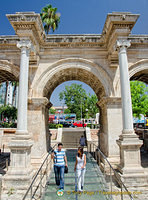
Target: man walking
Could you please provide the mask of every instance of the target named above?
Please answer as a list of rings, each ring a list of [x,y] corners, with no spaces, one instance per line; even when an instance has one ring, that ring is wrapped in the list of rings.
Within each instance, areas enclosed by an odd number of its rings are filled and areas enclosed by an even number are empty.
[[[82,135],[79,142],[82,147],[86,146],[86,141],[84,136]]]
[[[55,150],[54,151],[51,155],[51,157],[54,161],[54,169],[55,177],[56,185],[57,185],[59,189],[63,189],[64,191],[64,170],[66,165],[67,167],[67,158],[65,152],[65,151],[66,150],[62,149],[63,144],[61,143],[59,143],[58,146],[59,147]]]

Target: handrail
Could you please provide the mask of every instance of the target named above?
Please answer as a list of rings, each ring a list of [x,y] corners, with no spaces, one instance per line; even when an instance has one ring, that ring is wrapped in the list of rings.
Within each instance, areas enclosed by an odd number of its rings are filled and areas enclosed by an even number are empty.
[[[44,165],[46,161],[48,161],[49,154],[50,156],[51,154],[51,150],[55,148],[57,145],[56,143],[49,151],[48,154],[41,165],[33,179],[23,198],[22,200],[26,200],[26,198],[30,191],[31,195],[30,193],[30,200],[32,200],[34,197],[39,187],[43,188],[41,187],[43,187],[42,185],[42,181],[44,177],[45,173],[42,173],[42,169]],[[33,186],[35,182],[37,179],[38,175],[42,176],[40,178],[40,180],[37,186],[36,187],[35,191],[33,193],[32,189],[33,191]],[[48,164],[47,162],[46,164],[48,165],[45,167],[45,171],[46,170],[49,164],[50,163],[51,163],[51,159]],[[40,191],[40,195],[41,197],[41,193]]]
[[[104,159],[108,164],[110,168],[110,172],[111,186],[111,194],[112,192],[112,179],[111,170],[112,170],[118,183],[121,187],[121,199],[123,200],[123,196],[122,187],[123,186],[127,193],[126,193],[129,197],[131,200],[133,200],[133,198],[131,194],[128,190],[124,183],[123,184],[122,180],[117,178],[118,173],[117,173],[110,163],[107,158],[99,148],[97,145],[92,142],[88,143],[91,145],[91,144],[95,146],[97,151],[102,155]],[[96,160],[95,151],[94,153],[94,157]],[[90,151],[91,153],[91,149],[90,147]],[[88,145],[87,148],[88,150]],[[100,165],[100,160],[99,162]],[[105,173],[105,168],[104,171]],[[100,157],[98,158],[100,159]]]

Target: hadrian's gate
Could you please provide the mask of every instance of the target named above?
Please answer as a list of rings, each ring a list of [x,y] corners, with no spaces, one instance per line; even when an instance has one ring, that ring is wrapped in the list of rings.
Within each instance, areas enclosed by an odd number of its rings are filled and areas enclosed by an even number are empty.
[[[15,180],[13,174],[17,174],[22,182],[21,174],[25,175],[29,180],[32,168],[38,167],[42,162],[46,155],[50,145],[50,140],[48,126],[48,111],[51,106],[50,97],[54,89],[60,84],[66,81],[73,80],[79,80],[89,85],[94,91],[98,98],[98,107],[100,111],[100,123],[101,127],[100,134],[100,148],[112,164],[118,164],[120,161],[119,170],[123,177],[130,177],[130,172],[134,178],[145,177],[143,170],[140,164],[140,148],[142,144],[134,132],[133,128],[131,102],[129,80],[141,80],[148,84],[148,35],[131,35],[131,31],[137,20],[139,15],[128,13],[114,13],[108,14],[105,23],[102,34],[86,35],[45,35],[40,17],[40,15],[32,12],[26,13],[18,13],[7,16],[16,33],[16,36],[0,36],[0,81],[11,80],[19,80],[19,92],[18,125],[15,137],[9,145],[12,159],[9,172],[5,175],[4,182],[7,186],[11,186],[11,180]],[[19,172],[22,166],[23,172]],[[16,164],[15,160],[19,161]],[[25,187],[23,182],[22,187]]]

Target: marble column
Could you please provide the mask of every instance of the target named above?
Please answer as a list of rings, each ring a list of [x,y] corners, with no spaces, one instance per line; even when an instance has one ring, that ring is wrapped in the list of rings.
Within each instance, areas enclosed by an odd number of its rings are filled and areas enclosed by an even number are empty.
[[[127,187],[131,187],[133,186],[135,187],[141,184],[145,184],[144,177],[144,171],[142,167],[141,168],[140,148],[142,144],[142,142],[135,133],[133,127],[132,105],[131,100],[130,84],[128,68],[127,49],[130,45],[130,41],[126,40],[118,40],[116,44],[116,46],[118,50],[119,61],[120,75],[121,93],[122,105],[122,110],[123,128],[122,133],[119,137],[119,140],[117,140],[117,144],[119,145],[120,151],[120,164],[118,165],[119,175],[122,180],[126,185]]]
[[[19,84],[19,88],[18,111],[17,130],[15,136],[8,145],[10,149],[10,165],[6,174],[3,178],[2,184],[3,188],[3,198],[7,198],[9,192],[13,187],[13,194],[9,199],[21,199],[28,188],[33,176],[33,172],[31,164],[31,148],[33,144],[27,129],[27,115],[28,93],[28,80],[29,58],[29,53],[31,46],[31,42],[28,40],[21,40],[17,43],[17,47],[21,49],[20,70]]]
[[[24,134],[28,133],[27,128],[27,114],[28,96],[28,79],[29,61],[29,54],[31,46],[31,42],[28,40],[22,40],[17,43],[17,47],[21,49],[21,56],[20,69],[19,86],[18,106],[17,126],[17,134]]]
[[[118,40],[117,43],[117,47],[119,50],[119,54],[118,52],[119,60],[120,74],[121,92],[122,104],[122,108],[123,126],[123,134],[126,133],[133,133],[133,124],[132,107],[131,99],[130,84],[128,68],[127,52],[127,48],[130,47],[130,41],[126,40]]]

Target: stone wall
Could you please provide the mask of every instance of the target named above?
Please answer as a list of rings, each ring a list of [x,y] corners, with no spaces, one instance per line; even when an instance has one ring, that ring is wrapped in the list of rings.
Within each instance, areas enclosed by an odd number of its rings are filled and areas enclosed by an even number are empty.
[[[51,134],[53,134],[51,136],[51,140],[56,140],[57,139],[58,129],[49,129]]]
[[[97,140],[98,140],[98,133],[99,129],[90,129],[91,133],[91,135],[92,141]]]
[[[11,138],[15,137],[15,135],[16,129],[14,128],[0,128],[0,148],[2,152],[3,150],[3,144],[4,146],[4,152],[10,152],[10,149],[8,147],[8,143],[13,139]]]

